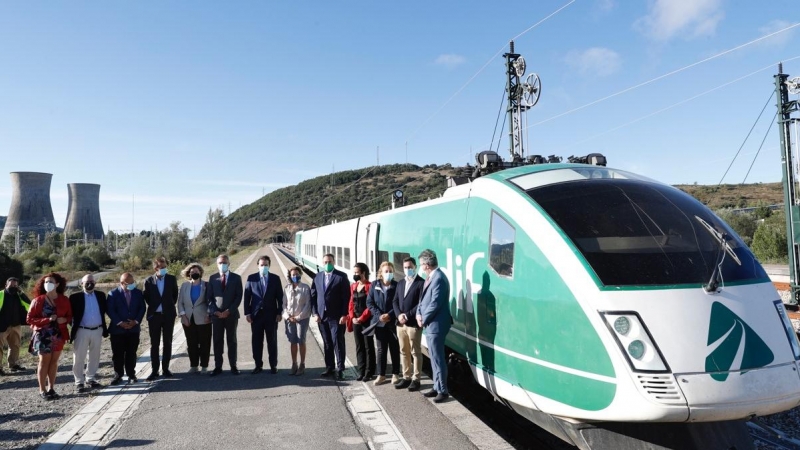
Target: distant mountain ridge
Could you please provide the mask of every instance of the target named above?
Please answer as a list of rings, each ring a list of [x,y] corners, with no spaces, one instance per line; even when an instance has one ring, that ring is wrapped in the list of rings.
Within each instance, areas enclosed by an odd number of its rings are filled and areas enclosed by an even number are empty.
[[[313,178],[294,185],[275,190],[252,203],[239,208],[227,217],[239,243],[248,244],[264,240],[290,241],[296,231],[316,227],[336,221],[341,221],[389,209],[391,205],[391,194],[397,189],[403,190],[408,205],[440,196],[446,189],[448,176],[464,175],[464,169],[445,165],[392,164],[338,172]],[[741,185],[675,185],[714,210],[762,206],[783,203],[782,183],[757,183]]]

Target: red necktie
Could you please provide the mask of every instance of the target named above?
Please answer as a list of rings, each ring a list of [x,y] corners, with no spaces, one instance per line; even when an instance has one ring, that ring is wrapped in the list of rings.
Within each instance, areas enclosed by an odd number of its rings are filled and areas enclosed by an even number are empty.
[[[222,289],[224,290],[226,286],[226,278],[225,274],[222,274],[222,278],[221,283]]]

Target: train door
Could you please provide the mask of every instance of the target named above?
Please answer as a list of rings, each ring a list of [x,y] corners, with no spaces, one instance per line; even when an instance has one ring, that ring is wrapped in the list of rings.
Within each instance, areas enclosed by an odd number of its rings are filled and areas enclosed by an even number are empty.
[[[370,274],[374,275],[376,273],[378,266],[378,246],[379,226],[379,222],[371,222],[366,228],[366,244],[365,248],[366,252],[366,263],[369,268]]]

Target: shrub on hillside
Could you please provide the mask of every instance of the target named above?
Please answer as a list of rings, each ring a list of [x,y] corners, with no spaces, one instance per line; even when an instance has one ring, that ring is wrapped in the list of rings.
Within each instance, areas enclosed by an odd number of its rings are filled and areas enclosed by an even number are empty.
[[[785,223],[781,220],[772,220],[777,216],[784,216],[781,214],[774,214],[771,218],[764,221],[755,231],[751,248],[758,259],[763,263],[777,263],[786,264],[788,255],[787,252],[787,240]]]

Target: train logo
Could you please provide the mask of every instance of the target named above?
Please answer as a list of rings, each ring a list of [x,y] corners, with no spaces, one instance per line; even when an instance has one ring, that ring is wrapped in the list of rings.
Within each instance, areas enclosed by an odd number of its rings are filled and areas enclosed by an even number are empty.
[[[712,350],[706,359],[706,371],[711,373],[711,377],[718,381],[725,381],[730,372],[763,367],[773,362],[774,356],[767,344],[759,337],[757,333],[732,311],[719,302],[714,302],[712,305],[708,341],[708,347]],[[740,372],[741,376],[746,372]]]
[[[462,256],[456,255],[454,260],[452,248],[446,248],[446,266],[441,268],[442,272],[446,275],[451,288],[451,292],[456,294],[456,308],[471,313],[474,311],[472,298],[479,293],[481,289],[481,285],[475,282],[472,277],[474,271],[475,263],[480,259],[485,258],[485,252],[476,252],[467,257],[465,267],[465,271],[461,269],[463,261]],[[464,272],[466,272],[466,279],[464,279]],[[453,272],[455,269],[455,279]]]

